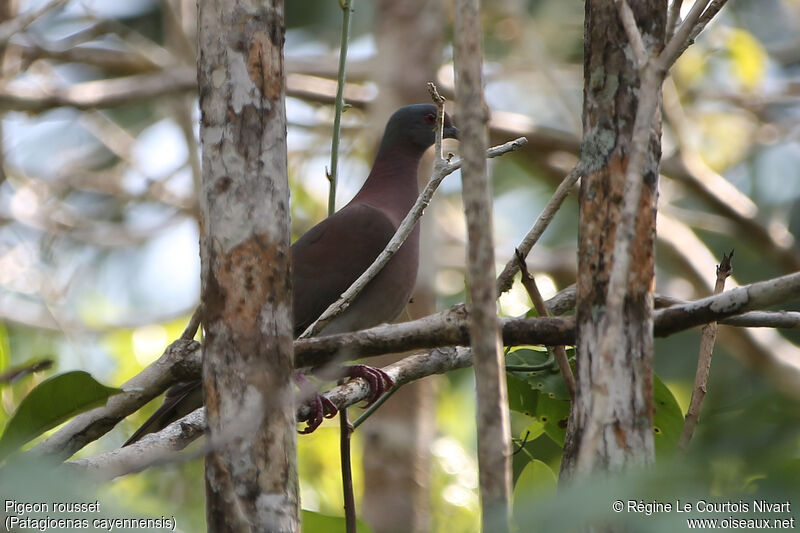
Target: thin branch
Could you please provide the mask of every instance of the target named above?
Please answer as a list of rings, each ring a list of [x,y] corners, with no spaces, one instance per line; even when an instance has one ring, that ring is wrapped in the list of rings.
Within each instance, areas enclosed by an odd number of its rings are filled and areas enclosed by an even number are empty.
[[[583,165],[579,162],[562,181],[536,221],[534,225],[516,248],[516,249],[525,259],[548,226],[575,184],[584,172]],[[514,277],[519,270],[519,263],[516,257],[510,259],[497,279],[498,295],[508,291],[512,286]]]
[[[127,446],[65,463],[66,467],[91,474],[95,480],[110,480],[120,476],[142,471],[148,468],[165,464],[173,464],[197,458],[198,454],[193,453],[187,454],[177,453],[195,440],[204,435],[207,426],[204,408],[199,408],[157,432],[145,435],[138,441]],[[205,448],[200,455],[205,455]]]
[[[351,462],[351,436],[354,429],[349,420],[346,406],[339,409],[340,427],[340,454],[344,505],[346,528],[347,533],[357,533],[356,511]]]
[[[180,338],[184,340],[191,340],[195,337],[203,319],[203,314],[204,308],[202,302],[194,311],[187,325]]]
[[[29,452],[35,456],[48,456],[60,459],[66,459],[90,442],[95,440],[110,430],[121,420],[163,392],[167,387],[181,380],[196,379],[199,375],[201,354],[200,343],[190,340],[179,339],[172,343],[159,359],[122,385],[123,393],[111,397],[105,406],[94,409],[76,417],[46,440],[36,446]]]
[[[680,57],[690,45],[694,43],[698,35],[704,30],[707,25],[721,9],[726,4],[727,0],[713,0],[707,9],[703,13],[691,30],[687,39],[679,50],[676,57],[672,61],[672,63]]]
[[[343,13],[337,79],[337,90],[334,105],[334,120],[331,151],[331,164],[329,178],[330,183],[328,203],[328,216],[332,215],[335,210],[336,189],[338,177],[338,156],[341,131],[341,117],[344,107],[344,90],[346,82],[346,63],[350,30],[351,7],[353,0],[349,0],[341,5]]]
[[[12,36],[24,30],[37,20],[51,11],[65,4],[69,0],[53,0],[46,4],[39,9],[27,11],[12,19],[6,21],[0,24],[0,48],[6,45]]]
[[[299,338],[307,338],[317,334],[324,326],[349,307],[352,302],[360,292],[379,272],[397,251],[411,232],[424,211],[442,180],[449,175],[460,168],[463,162],[459,159],[448,163],[444,163],[434,172],[425,188],[417,199],[414,205],[399,226],[393,237],[368,269],[342,294],[339,299],[328,307],[315,322],[311,324]],[[527,139],[522,137],[492,148],[487,153],[488,158],[496,157],[518,149],[527,143]]]
[[[682,305],[670,307],[656,311],[654,315],[655,323],[654,331],[656,336],[668,336],[678,331],[742,313],[800,299],[800,273],[791,274],[735,288],[718,295],[712,296]]]
[[[65,88],[46,90],[27,87],[16,87],[8,85],[0,88],[0,110],[11,110],[29,112],[39,112],[58,107],[71,107],[79,109],[88,109],[114,106],[158,97],[167,94],[194,91],[197,85],[196,72],[194,68],[182,67],[155,73],[78,83]]]
[[[699,419],[700,410],[707,390],[707,386],[714,345],[718,329],[718,322],[710,322],[703,327],[700,346],[700,350],[694,385],[688,410],[678,444],[678,449],[685,453],[687,449]],[[714,294],[720,294],[724,289],[725,281],[732,273],[731,259],[733,255],[733,250],[728,255],[724,254],[722,259],[716,270],[716,279]]]
[[[360,332],[344,333],[295,341],[295,367],[301,368],[328,364],[335,359],[337,353],[346,354],[349,359],[448,345],[470,345],[469,316],[462,306],[413,321],[374,327]],[[558,318],[523,318],[499,318],[503,344],[509,346],[528,344],[574,344],[574,317]]]
[[[21,365],[17,365],[7,369],[0,373],[0,384],[11,384],[17,381],[26,375],[45,370],[51,368],[54,360],[45,358],[29,362]]]
[[[676,26],[680,19],[680,13],[683,1],[684,0],[673,0],[668,13],[668,18],[666,28],[666,34],[665,32],[667,43],[673,37]]]
[[[207,452],[210,447],[206,446],[197,454],[182,454],[177,452],[205,433],[206,421],[204,407],[199,409],[172,423],[161,431],[149,434],[132,445],[66,463],[68,467],[89,472],[99,479],[110,479],[143,470],[150,467],[192,459]],[[470,349],[449,347],[410,356],[389,366],[384,369],[393,379],[398,386],[432,375],[470,366],[472,362]],[[372,394],[364,379],[354,379],[323,394],[340,409],[354,405],[368,398]],[[296,415],[298,420],[307,418],[309,414],[309,405],[303,404],[298,407]]]
[[[521,254],[517,250],[517,256],[520,266],[522,283],[529,295],[540,317],[548,316],[549,315],[546,305],[536,284],[535,280],[528,270],[524,259]],[[563,345],[556,345],[551,348],[553,356],[558,364],[567,390],[571,399],[574,399],[576,388],[576,383],[565,349]]]
[[[690,43],[690,38],[695,26],[710,0],[696,0],[687,16],[675,33],[667,43],[661,54],[659,55],[658,62],[662,71],[666,72],[689,45]]]
[[[627,289],[635,228],[644,180],[644,173],[653,120],[659,108],[661,75],[651,64],[642,71],[638,102],[631,139],[631,153],[626,170],[622,209],[619,223],[614,236],[613,263],[610,272],[606,300],[606,312],[603,320],[607,321],[608,327],[601,343],[600,354],[610,353],[613,347],[619,344],[623,327],[623,308]]]
[[[636,22],[634,14],[627,0],[616,0],[616,5],[618,10],[621,23],[626,33],[639,69],[644,69],[649,59],[649,54],[644,44],[643,39]]]

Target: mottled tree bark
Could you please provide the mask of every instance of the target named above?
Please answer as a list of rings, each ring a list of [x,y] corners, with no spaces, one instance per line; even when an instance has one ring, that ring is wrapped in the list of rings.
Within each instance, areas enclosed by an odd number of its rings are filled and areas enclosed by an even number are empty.
[[[580,198],[579,261],[577,304],[577,393],[568,425],[561,479],[568,480],[596,470],[618,470],[630,466],[646,464],[653,459],[652,415],[653,315],[654,248],[658,169],[660,154],[660,118],[654,119],[650,133],[641,198],[639,203],[632,246],[632,258],[624,304],[621,341],[603,353],[601,347],[610,327],[605,311],[615,234],[621,216],[626,168],[631,151],[632,135],[640,88],[640,78],[631,48],[614,3],[603,0],[586,0],[584,73],[584,136],[582,156],[587,172],[581,183]],[[644,41],[651,51],[663,48],[667,4],[662,0],[640,0],[631,4]],[[653,86],[660,97],[660,83]]]
[[[462,169],[463,197],[468,232],[467,259],[468,287],[470,303],[470,332],[477,391],[477,434],[480,488],[482,509],[482,532],[487,533],[503,533],[509,531],[511,480],[510,457],[510,425],[504,363],[498,326],[495,279],[491,190],[484,155],[488,142],[487,122],[489,113],[483,97],[481,28],[479,12],[479,0],[458,0],[455,5],[454,29],[455,45],[456,94],[463,165]]]
[[[199,45],[198,78],[200,92],[203,177],[200,205],[202,214],[201,251],[205,335],[203,377],[211,452],[206,459],[207,522],[209,532],[294,532],[300,530],[292,376],[292,332],[289,263],[289,195],[287,167],[283,55],[283,0],[251,1],[202,0],[199,4]]]
[[[430,530],[430,482],[431,448],[435,431],[435,395],[433,377],[411,383],[401,388],[362,427],[365,444],[363,458],[364,478],[363,517],[376,533],[423,533]],[[397,107],[430,101],[425,82],[434,80],[442,58],[443,36],[443,10],[440,0],[382,0],[377,4],[376,31],[378,53],[375,72],[381,95],[370,109],[373,128],[382,127]],[[436,231],[433,225],[435,202],[426,209],[426,215],[421,221],[420,263],[416,287],[407,315],[414,320],[435,312],[435,247]],[[421,165],[419,175],[421,188],[430,177],[431,166],[427,157]],[[383,356],[374,362],[379,366],[384,366],[408,354]],[[375,130],[372,137],[378,140],[383,132]]]

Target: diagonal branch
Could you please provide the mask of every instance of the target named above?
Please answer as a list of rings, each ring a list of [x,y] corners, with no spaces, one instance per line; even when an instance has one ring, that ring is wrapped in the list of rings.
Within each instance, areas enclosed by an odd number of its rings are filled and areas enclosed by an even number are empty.
[[[380,271],[397,251],[406,239],[430,202],[436,190],[444,178],[462,166],[462,160],[458,159],[452,162],[444,163],[435,170],[428,183],[409,212],[403,220],[392,238],[381,253],[364,273],[341,295],[339,299],[328,307],[315,322],[311,324],[299,338],[307,338],[317,334],[324,326],[349,307],[352,302],[360,292]],[[487,153],[488,158],[496,157],[515,150],[525,145],[528,141],[523,137],[492,148]]]
[[[616,4],[621,22],[626,33],[639,69],[644,69],[649,59],[649,54],[644,44],[641,32],[640,32],[636,23],[635,17],[627,0],[616,0]]]
[[[555,192],[544,208],[534,225],[516,248],[517,252],[525,259],[548,226],[566,198],[584,172],[583,165],[579,162],[560,183]],[[513,279],[521,266],[516,256],[510,259],[497,279],[497,290],[500,295],[509,290],[513,283]]]

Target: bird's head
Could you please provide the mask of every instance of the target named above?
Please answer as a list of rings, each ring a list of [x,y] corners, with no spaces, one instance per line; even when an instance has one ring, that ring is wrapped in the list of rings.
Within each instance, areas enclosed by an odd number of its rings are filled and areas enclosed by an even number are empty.
[[[382,142],[382,147],[396,146],[411,146],[423,151],[433,145],[435,141],[435,132],[437,108],[434,104],[416,104],[400,108],[390,117],[385,130]],[[458,138],[458,131],[453,125],[449,116],[446,112],[444,118],[443,138]]]

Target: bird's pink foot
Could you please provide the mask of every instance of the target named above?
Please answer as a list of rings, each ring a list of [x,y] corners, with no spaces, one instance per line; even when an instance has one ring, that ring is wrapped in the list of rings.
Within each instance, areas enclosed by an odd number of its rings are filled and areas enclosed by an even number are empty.
[[[344,367],[344,375],[351,378],[363,378],[368,383],[370,391],[370,395],[367,402],[366,407],[371,405],[394,386],[394,380],[384,371],[378,368],[360,364],[349,366]]]
[[[326,397],[318,393],[314,385],[305,375],[300,372],[295,372],[295,381],[298,386],[310,409],[309,417],[304,420],[307,424],[303,429],[297,430],[302,434],[307,434],[313,432],[322,422],[324,418],[332,418],[338,413],[338,409],[332,401]]]

